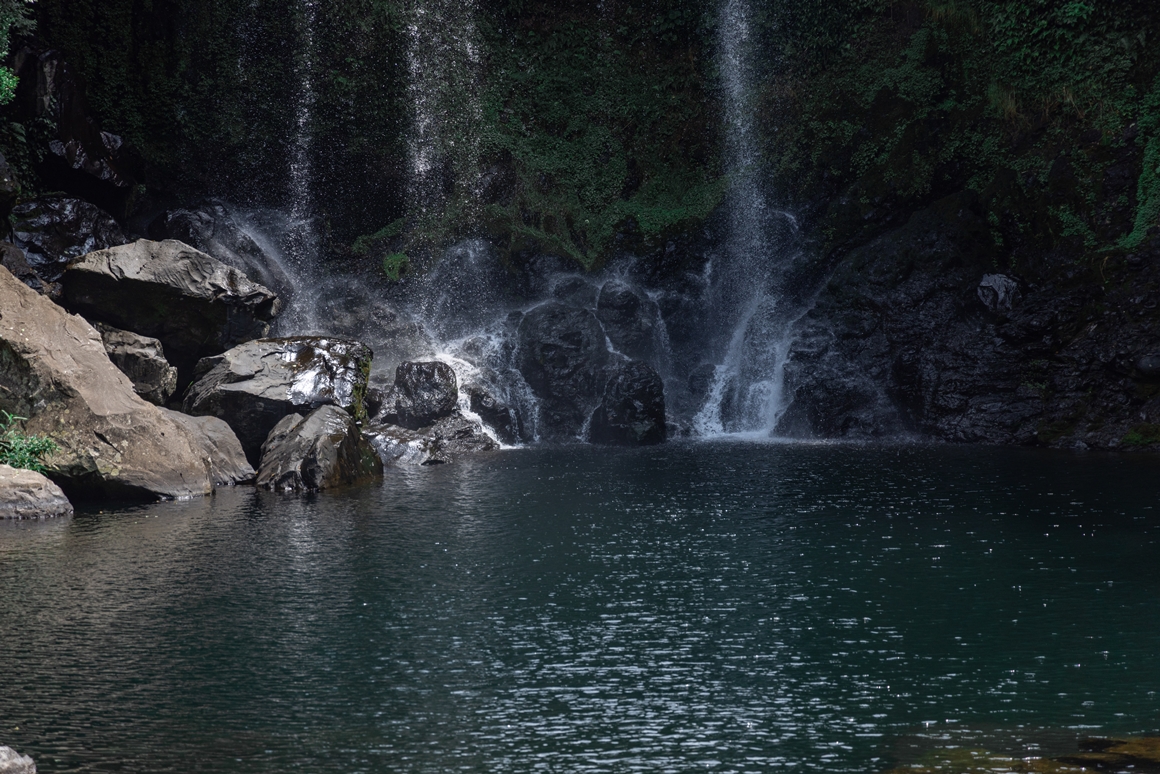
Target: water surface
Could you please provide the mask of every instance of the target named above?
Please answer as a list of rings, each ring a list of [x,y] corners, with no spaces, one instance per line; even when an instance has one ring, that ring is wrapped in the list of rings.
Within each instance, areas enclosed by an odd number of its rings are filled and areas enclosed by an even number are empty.
[[[1160,733],[1160,567],[1157,537],[1160,459],[973,449],[726,444],[615,451],[588,447],[518,450],[435,468],[389,470],[383,486],[294,499],[240,488],[209,500],[82,512],[73,520],[0,526],[0,741],[35,756],[42,772],[767,771],[781,767],[832,772],[876,772],[913,759],[930,740],[950,739],[1033,754],[1070,750],[1084,734]]]

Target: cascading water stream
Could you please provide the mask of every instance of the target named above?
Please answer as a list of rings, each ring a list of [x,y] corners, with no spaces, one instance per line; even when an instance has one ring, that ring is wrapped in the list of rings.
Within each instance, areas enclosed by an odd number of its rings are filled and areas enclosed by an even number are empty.
[[[717,345],[717,365],[705,400],[693,423],[695,432],[703,438],[728,434],[772,435],[786,407],[782,386],[784,363],[789,347],[788,333],[792,318],[778,291],[780,277],[793,257],[779,233],[797,226],[792,216],[769,208],[760,171],[760,152],[757,120],[757,95],[754,87],[757,40],[753,25],[753,11],[748,0],[724,0],[719,13],[719,58],[724,108],[725,148],[730,185],[726,200],[729,232],[722,254],[714,259],[709,299],[721,338]]]

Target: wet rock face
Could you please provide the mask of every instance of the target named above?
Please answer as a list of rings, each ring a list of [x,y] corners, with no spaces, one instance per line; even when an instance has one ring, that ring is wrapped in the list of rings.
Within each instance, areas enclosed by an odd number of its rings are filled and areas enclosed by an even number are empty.
[[[627,285],[618,281],[610,281],[602,287],[597,303],[596,315],[613,345],[618,351],[629,357],[645,359],[651,358],[656,352],[656,337],[657,309],[651,301],[641,296]]]
[[[281,305],[275,293],[251,281],[238,270],[180,242],[140,240],[135,243],[88,254],[62,275],[64,306],[86,318],[161,340],[167,357],[178,369],[180,382],[188,383],[198,359],[223,352],[237,344],[264,336]]]
[[[518,368],[540,403],[540,435],[547,440],[576,437],[599,401],[604,384],[604,370],[610,360],[603,329],[595,316],[589,311],[568,306],[558,302],[551,302],[535,308],[526,314],[518,328]]]
[[[257,476],[257,486],[281,492],[309,492],[372,481],[382,476],[383,464],[375,449],[361,434],[353,418],[339,407],[328,405],[315,410],[303,418],[299,413],[286,416],[272,429],[261,449],[261,464]]]
[[[0,464],[0,519],[40,519],[72,516],[73,507],[59,487],[45,476],[34,471],[13,468],[7,465]],[[0,758],[0,772],[5,771]]]
[[[272,290],[285,300],[293,289],[293,281],[254,239],[250,237],[222,202],[210,199],[201,202],[191,208],[171,210],[161,215],[149,225],[149,237],[159,241],[171,239],[180,241],[210,255],[216,259],[245,273],[248,278]]]
[[[67,493],[100,494],[134,497],[188,497],[209,494],[213,486],[207,461],[204,436],[137,396],[129,379],[110,362],[98,332],[79,317],[73,316],[0,269],[0,409],[29,418],[23,427],[26,433],[50,436],[61,448],[46,459],[49,474]]]
[[[986,274],[981,280],[977,292],[979,298],[989,311],[998,314],[1005,314],[1011,312],[1014,307],[1021,299],[1021,293],[1018,281],[1011,277],[999,274]]]
[[[93,325],[100,334],[106,351],[111,361],[131,380],[138,395],[154,405],[164,406],[176,390],[178,377],[177,369],[171,366],[165,358],[163,347],[158,340],[115,328],[101,323]]]
[[[664,388],[663,380],[653,367],[648,364],[634,361],[618,365],[611,369],[601,402],[593,414],[589,427],[588,440],[593,443],[609,445],[635,446],[657,444],[665,441],[667,436]]]
[[[58,281],[70,263],[91,252],[125,244],[128,240],[115,220],[111,216],[94,205],[79,199],[63,197],[41,197],[19,205],[13,209],[13,237],[15,245],[23,251],[28,266],[43,283],[53,283]]]
[[[184,397],[184,409],[188,414],[216,416],[226,421],[237,435],[251,464],[258,464],[265,438],[280,420],[292,413],[308,413],[324,405],[338,406],[359,420],[365,417],[364,399],[372,356],[371,350],[363,344],[351,340],[316,337],[295,337],[279,339],[263,339],[243,344],[215,357],[204,360],[199,364],[197,376]]]
[[[458,387],[455,373],[449,365],[441,362],[404,362],[397,367],[395,384],[384,410],[388,421],[408,429],[419,429],[433,423],[437,420],[451,415],[456,408],[458,399]]]
[[[393,465],[434,465],[450,463],[463,456],[476,453],[496,450],[500,446],[478,426],[457,412],[420,430],[414,430],[394,425],[377,425],[367,429],[366,435],[385,463]]]
[[[494,430],[498,438],[506,444],[513,445],[530,439],[525,437],[525,430],[518,412],[498,399],[488,390],[482,386],[473,384],[465,388],[469,398],[471,411],[478,415],[486,424]]]

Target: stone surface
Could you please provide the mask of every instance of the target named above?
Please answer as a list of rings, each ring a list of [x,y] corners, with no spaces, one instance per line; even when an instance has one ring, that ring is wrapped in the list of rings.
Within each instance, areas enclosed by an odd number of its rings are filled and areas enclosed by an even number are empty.
[[[632,361],[611,368],[601,403],[592,415],[588,436],[589,441],[597,444],[634,446],[657,444],[666,441],[666,416],[663,380],[653,367],[645,363]]]
[[[394,425],[377,425],[367,428],[365,433],[385,463],[393,465],[433,465],[449,463],[462,456],[495,450],[500,447],[483,429],[480,425],[469,420],[457,412],[419,430],[414,430]]]
[[[305,417],[297,413],[284,417],[271,431],[262,448],[261,463],[257,477],[257,486],[281,492],[309,492],[372,481],[382,476],[383,464],[374,447],[362,435],[353,418],[339,407],[327,405],[316,409]]]
[[[200,450],[208,468],[212,483],[216,486],[229,486],[252,483],[255,478],[255,470],[249,462],[237,436],[226,422],[216,417],[206,416],[193,416],[166,409],[161,409],[170,419],[188,428],[199,441]]]
[[[456,409],[458,398],[457,379],[453,369],[444,362],[432,361],[428,362],[404,362],[397,366],[394,387],[384,403],[382,414],[386,421],[410,429],[420,429],[450,415]]]
[[[977,295],[990,312],[1002,314],[1009,313],[1022,297],[1018,281],[1008,276],[999,274],[988,274],[983,276],[977,291]]]
[[[37,519],[69,516],[73,515],[73,507],[59,487],[45,476],[34,471],[13,468],[7,465],[0,464],[0,519]],[[0,772],[4,771],[2,757],[0,757]]]
[[[188,497],[209,494],[213,486],[204,453],[204,439],[168,414],[137,396],[129,379],[110,362],[97,331],[80,317],[71,315],[0,269],[0,409],[29,419],[23,424],[26,433],[50,436],[61,448],[45,460],[49,476],[68,493],[147,497]]]
[[[37,774],[37,768],[32,758],[21,754],[9,747],[0,745],[0,774]]]
[[[164,406],[176,390],[178,378],[177,369],[170,365],[165,358],[162,344],[156,339],[121,330],[102,323],[94,323],[95,327],[100,335],[109,358],[132,382],[137,394],[154,405]]]
[[[140,240],[127,245],[91,253],[73,265],[62,275],[63,301],[67,308],[88,318],[160,340],[170,362],[179,369],[179,381],[187,383],[198,360],[265,335],[281,304],[271,290],[250,281],[242,272],[180,242]]]
[[[207,199],[187,209],[176,209],[165,212],[149,225],[149,237],[159,241],[169,239],[178,240],[210,255],[216,259],[245,273],[248,278],[277,293],[287,303],[295,290],[291,275],[283,269],[278,260],[259,245],[222,201]]]
[[[59,280],[70,263],[91,252],[125,244],[128,240],[113,217],[92,204],[79,199],[57,196],[45,196],[17,205],[13,211],[13,238],[15,245],[23,251],[28,266],[38,279],[48,287]]]
[[[593,312],[550,301],[526,313],[519,325],[517,363],[519,370],[539,401],[540,407],[539,436],[546,440],[576,437],[599,401],[604,384],[604,369],[610,360],[603,330]]]
[[[365,416],[364,398],[372,356],[371,349],[352,340],[316,337],[296,337],[279,339],[261,339],[240,345],[221,355],[203,360],[198,366],[196,378],[184,397],[184,409],[188,414],[216,416],[226,421],[237,435],[251,464],[258,465],[262,445],[275,425],[288,414],[309,412],[324,405],[337,405],[361,421]]]
[[[496,434],[503,443],[513,445],[529,439],[525,439],[525,430],[519,414],[515,409],[500,400],[488,389],[480,385],[471,384],[463,389],[468,395],[470,409],[482,419]]]
[[[597,303],[596,314],[608,337],[617,351],[631,358],[649,359],[656,353],[656,328],[658,315],[655,304],[623,282],[614,280],[606,283],[601,289]]]

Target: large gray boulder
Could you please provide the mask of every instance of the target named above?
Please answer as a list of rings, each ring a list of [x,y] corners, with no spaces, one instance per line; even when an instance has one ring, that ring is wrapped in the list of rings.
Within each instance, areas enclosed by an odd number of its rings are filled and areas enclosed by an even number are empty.
[[[588,310],[572,307],[559,302],[549,302],[533,309],[524,316],[518,328],[518,368],[539,401],[540,414],[539,435],[546,440],[576,437],[600,399],[604,381],[604,370],[610,359],[604,332],[597,318]]]
[[[272,291],[249,280],[242,272],[180,242],[140,240],[134,243],[87,254],[64,273],[62,298],[65,307],[90,319],[160,340],[170,362],[178,368],[181,382],[188,382],[196,364],[201,358],[221,353],[235,345],[267,335],[270,322],[280,309],[280,301]]]
[[[588,437],[591,443],[632,446],[657,444],[666,441],[666,416],[663,380],[652,366],[639,362],[626,362],[612,369],[600,404],[592,415]]]
[[[19,469],[0,464],[0,519],[37,519],[72,516],[73,507],[59,487],[45,476],[35,471]],[[0,757],[0,772],[5,771]]]
[[[6,746],[0,746],[0,774],[37,774],[37,768],[32,758],[28,756],[20,754],[11,748]]]
[[[259,465],[262,446],[270,432],[284,417],[296,413],[308,413],[324,405],[333,405],[343,409],[360,421],[365,418],[364,398],[373,354],[366,345],[351,340],[317,337],[295,337],[279,339],[261,339],[240,345],[220,355],[203,360],[198,367],[195,380],[185,394],[184,409],[187,414],[215,416],[227,422],[237,435],[251,465]]]
[[[257,478],[258,487],[284,492],[309,492],[368,482],[382,477],[383,463],[375,449],[362,435],[353,418],[339,407],[328,405],[316,409],[304,418],[299,413],[286,416],[272,429],[262,448],[262,459]]]
[[[147,497],[183,498],[208,494],[213,490],[204,437],[135,394],[131,381],[110,362],[98,332],[82,318],[70,314],[0,269],[0,409],[26,418],[24,432],[51,437],[61,448],[46,458],[47,474],[68,493]]]
[[[95,327],[101,336],[106,351],[111,361],[131,380],[138,395],[154,405],[164,406],[176,390],[178,378],[177,370],[166,360],[162,344],[156,339],[126,331],[101,323],[94,323]]]
[[[216,486],[229,486],[252,483],[256,475],[254,468],[249,462],[238,438],[231,428],[224,420],[210,416],[193,416],[166,409],[160,409],[171,419],[184,426],[200,441],[200,450],[208,468],[212,483]]]
[[[394,387],[385,399],[382,411],[384,420],[403,427],[416,430],[432,424],[438,420],[451,415],[455,411],[458,400],[458,388],[457,379],[453,369],[444,362],[433,361],[429,362],[404,362],[397,366]]]

